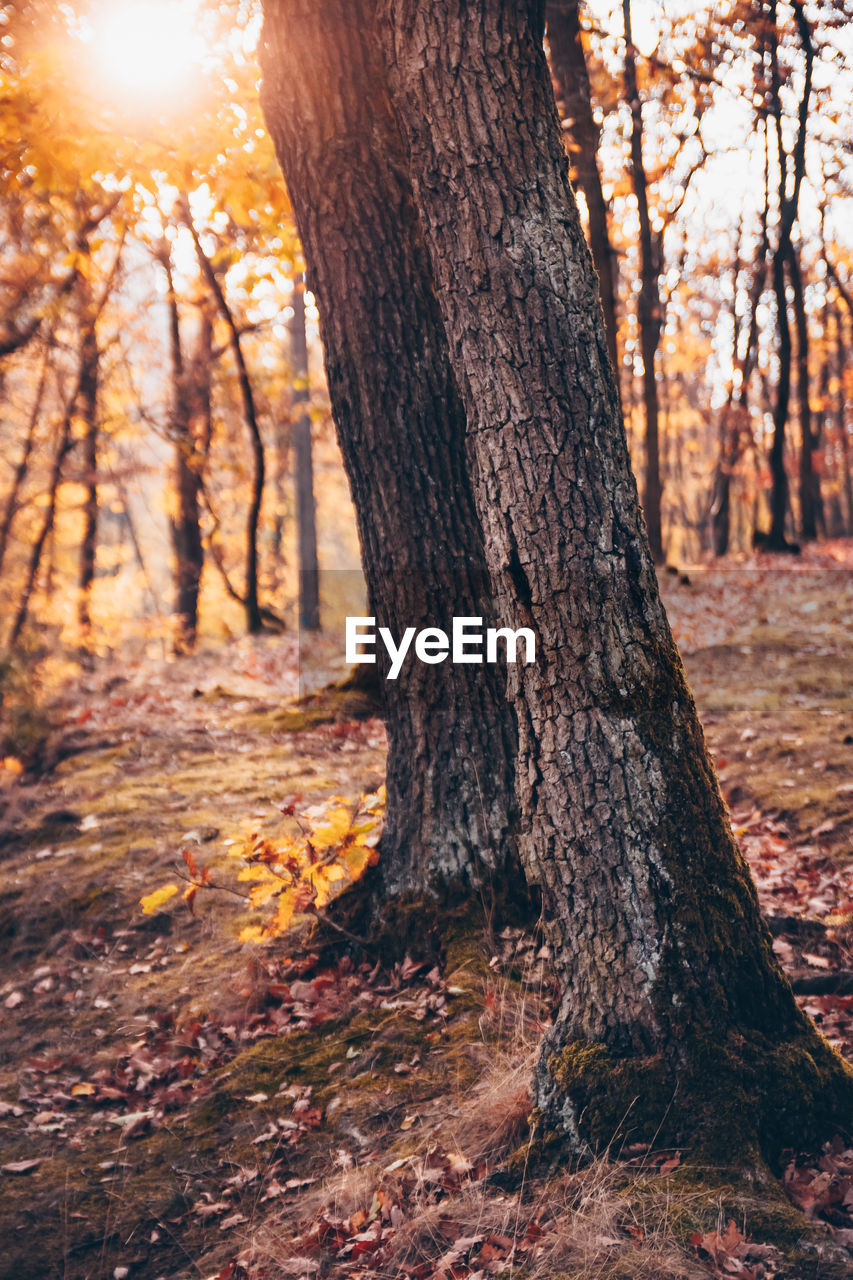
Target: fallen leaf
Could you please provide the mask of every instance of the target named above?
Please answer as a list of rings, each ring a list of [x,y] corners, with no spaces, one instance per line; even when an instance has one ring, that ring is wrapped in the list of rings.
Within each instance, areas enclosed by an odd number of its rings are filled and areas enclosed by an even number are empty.
[[[36,1168],[42,1163],[44,1158],[42,1157],[8,1163],[0,1166],[0,1170],[6,1173],[18,1175],[29,1173]]]
[[[155,914],[159,909],[165,903],[178,893],[178,886],[169,884],[140,899],[140,905],[144,914]]]

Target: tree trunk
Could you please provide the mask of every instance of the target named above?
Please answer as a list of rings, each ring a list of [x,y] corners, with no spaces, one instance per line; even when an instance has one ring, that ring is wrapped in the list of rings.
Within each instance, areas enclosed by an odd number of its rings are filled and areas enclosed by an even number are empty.
[[[777,250],[773,263],[773,281],[777,315],[778,353],[779,366],[773,414],[773,434],[769,458],[771,481],[770,505],[771,521],[767,550],[786,551],[789,547],[785,530],[789,501],[789,490],[785,458],[785,439],[790,397],[792,346],[787,310],[785,263],[783,254]]]
[[[570,138],[571,159],[581,188],[585,197],[589,216],[589,242],[599,282],[599,289],[611,362],[619,385],[616,260],[609,237],[606,202],[603,193],[598,163],[600,130],[593,113],[589,78],[583,48],[579,14],[579,0],[546,0],[547,35],[551,67],[564,127]]]
[[[85,332],[81,336],[80,354],[75,384],[64,409],[63,418],[53,459],[47,494],[47,501],[41,527],[31,548],[23,587],[7,642],[10,649],[15,649],[25,626],[38,578],[45,547],[54,530],[58,497],[65,462],[75,443],[72,432],[72,424],[80,393],[83,362],[82,353],[86,337]]]
[[[801,535],[804,541],[815,541],[823,524],[823,508],[819,473],[816,469],[815,455],[820,445],[820,430],[814,428],[809,398],[809,347],[808,328],[801,269],[798,254],[792,242],[788,247],[788,263],[793,292],[795,322],[797,334],[797,392],[801,438],[799,481],[801,520]]]
[[[157,253],[166,275],[171,373],[171,397],[170,432],[174,449],[174,480],[177,510],[171,524],[172,541],[175,560],[175,601],[176,629],[173,644],[175,654],[191,652],[195,645],[198,625],[198,599],[204,556],[200,525],[199,501],[201,488],[200,459],[194,441],[192,402],[197,389],[191,386],[199,361],[203,371],[203,350],[198,352],[191,371],[187,369],[183,351],[178,304],[174,286],[169,243],[164,241]],[[207,394],[209,400],[209,353],[210,329],[202,317],[201,341],[207,340]]]
[[[304,277],[300,272],[295,279],[292,300],[293,314],[289,321],[291,371],[293,379],[292,405],[293,409],[293,440],[296,494],[299,576],[299,626],[304,631],[320,631],[319,575],[312,448],[311,421],[307,406],[310,399],[304,289]]]
[[[659,457],[659,417],[658,392],[655,366],[662,325],[662,308],[659,286],[661,248],[660,239],[652,233],[648,204],[647,181],[643,156],[643,133],[642,110],[637,81],[635,52],[632,40],[630,0],[622,0],[625,44],[625,86],[632,119],[631,144],[631,168],[633,188],[637,201],[640,230],[640,254],[641,288],[638,296],[637,311],[643,369],[643,397],[646,428],[643,506],[650,546],[655,563],[662,564],[665,558],[662,540],[661,515],[662,492]]]
[[[79,554],[78,597],[78,622],[82,647],[88,651],[92,645],[91,593],[95,575],[98,525],[98,411],[100,355],[95,324],[87,313],[91,311],[93,303],[89,281],[82,278],[80,287],[82,300],[81,315],[82,335],[80,353],[78,412],[85,428],[82,443],[83,482],[87,491],[83,506],[84,528]]]
[[[836,405],[836,418],[841,454],[842,484],[845,496],[846,518],[846,535],[853,538],[853,469],[850,456],[851,450],[847,426],[846,411],[845,377],[847,361],[847,349],[844,342],[843,320],[840,308],[836,307],[835,312],[836,340],[836,374],[838,385]],[[853,320],[853,311],[849,316]]]
[[[465,424],[407,174],[404,145],[391,112],[379,52],[370,36],[370,4],[359,0],[266,0],[262,47],[264,108],[294,207],[307,266],[308,282],[319,308],[332,408],[357,515],[371,614],[398,637],[406,626],[449,626],[452,616],[490,616],[484,549],[466,468]],[[397,681],[385,681],[389,743],[387,770],[388,807],[377,877],[386,898],[449,898],[460,885],[489,900],[498,893],[510,900],[521,882],[514,842],[513,765],[516,727],[504,696],[504,678],[496,667],[412,662]]]
[[[734,470],[743,452],[745,441],[753,442],[749,421],[748,402],[748,388],[757,360],[759,330],[758,311],[766,284],[769,249],[769,139],[765,124],[764,200],[761,218],[761,236],[755,262],[753,283],[750,292],[750,314],[746,348],[742,359],[737,355],[741,328],[737,312],[737,289],[740,270],[740,253],[738,248],[735,265],[732,316],[734,329],[733,352],[733,368],[740,372],[740,381],[736,384],[734,377],[720,428],[719,452],[714,474],[710,510],[710,521],[712,549],[715,556],[725,556],[729,547],[731,511],[731,484]]]
[[[0,572],[2,569],[14,520],[19,508],[21,491],[27,476],[38,427],[53,347],[53,333],[47,339],[39,378],[28,422],[27,431],[20,458],[15,467],[10,487],[6,499],[2,522],[0,526]]]
[[[853,1102],[853,1075],[799,1011],[774,957],[748,871],[736,847],[661,602],[629,461],[591,261],[568,180],[566,160],[542,46],[541,3],[512,0],[388,0],[386,45],[392,89],[407,136],[413,184],[468,419],[475,489],[495,595],[503,625],[534,627],[538,638],[536,665],[510,668],[509,691],[519,724],[518,794],[522,816],[521,853],[528,874],[542,889],[562,997],[536,1073],[536,1106],[577,1147],[606,1145],[629,1130],[633,1140],[702,1144],[706,1154],[732,1159],[759,1144],[774,1155],[810,1128],[831,1133]]]
[[[265,455],[253,388],[244,355],[240,334],[220,281],[213,266],[204,249],[194,223],[187,198],[183,196],[181,201],[183,220],[192,237],[201,271],[228,331],[230,344],[237,371],[245,422],[249,432],[252,454],[252,471],[251,494],[246,527],[246,581],[244,602],[247,630],[251,634],[258,634],[263,628],[263,611],[259,605],[258,536],[266,473]]]
[[[774,428],[769,460],[771,476],[771,528],[765,544],[769,551],[782,552],[793,549],[786,536],[785,526],[789,503],[789,488],[785,460],[785,436],[790,402],[792,347],[787,307],[786,266],[790,272],[795,292],[792,234],[798,214],[799,195],[805,171],[805,154],[813,64],[815,53],[809,24],[805,16],[802,0],[792,0],[795,19],[805,58],[805,71],[802,93],[798,108],[798,128],[794,147],[790,157],[785,149],[779,61],[778,0],[770,0],[768,29],[770,62],[770,107],[775,125],[779,174],[779,226],[778,241],[773,259],[773,286],[776,299],[779,371],[773,416]],[[792,168],[791,190],[788,183],[789,160]]]

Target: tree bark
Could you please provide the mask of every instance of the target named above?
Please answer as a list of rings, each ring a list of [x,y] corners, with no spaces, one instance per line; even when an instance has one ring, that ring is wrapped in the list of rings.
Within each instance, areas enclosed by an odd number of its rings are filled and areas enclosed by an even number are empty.
[[[578,1148],[606,1145],[628,1130],[636,1140],[688,1143],[727,1161],[759,1146],[772,1155],[811,1128],[826,1133],[851,1113],[853,1075],[799,1011],[772,952],[748,870],[737,850],[660,598],[632,475],[591,261],[573,199],[542,42],[542,4],[515,0],[388,0],[383,10],[390,82],[408,143],[413,185],[468,420],[474,486],[496,601],[504,624],[536,629],[538,663],[510,669],[508,687],[519,725],[518,787],[522,858],[529,876],[541,887],[562,996],[535,1075],[539,1111]]]
[[[78,622],[83,650],[90,650],[92,641],[91,593],[95,575],[97,548],[98,518],[98,455],[99,433],[98,414],[100,355],[95,322],[88,315],[93,306],[92,292],[88,281],[84,276],[80,283],[81,305],[81,331],[78,413],[84,425],[82,444],[83,481],[86,492],[83,508],[84,528],[79,553],[78,594]]]
[[[2,569],[14,520],[19,509],[21,492],[28,473],[40,417],[53,348],[53,336],[52,331],[47,337],[41,369],[28,422],[27,431],[20,457],[15,467],[10,487],[6,499],[0,533],[0,572]]]
[[[617,300],[617,265],[608,230],[607,207],[602,188],[598,162],[600,130],[593,113],[589,77],[583,48],[579,12],[579,0],[546,0],[547,37],[550,54],[549,61],[565,130],[570,138],[571,159],[587,205],[589,220],[589,242],[597,275],[610,357],[619,386]]]
[[[10,649],[15,649],[26,624],[33,595],[36,587],[45,547],[54,530],[58,497],[65,462],[75,443],[72,431],[73,419],[80,393],[83,360],[82,353],[85,336],[83,332],[74,387],[65,405],[63,417],[53,458],[47,493],[47,501],[41,527],[31,548],[24,583],[7,642]]]
[[[633,188],[637,201],[640,230],[640,260],[641,284],[637,305],[637,316],[643,365],[643,397],[646,429],[643,504],[650,547],[656,564],[662,564],[665,558],[662,539],[661,516],[662,491],[659,456],[659,407],[655,363],[661,335],[663,314],[659,286],[661,263],[661,239],[652,233],[648,202],[647,180],[643,156],[643,133],[642,108],[637,81],[635,52],[632,39],[630,0],[622,0],[625,46],[625,79],[626,95],[631,111],[631,171]]]
[[[845,347],[842,312],[837,306],[835,310],[836,361],[837,395],[835,413],[841,458],[842,484],[845,497],[846,517],[846,535],[853,538],[853,468],[850,455],[851,451],[846,415],[845,375],[849,348]],[[853,310],[848,317],[853,321]]]
[[[799,490],[801,519],[800,532],[804,541],[815,541],[823,528],[823,506],[821,494],[820,475],[816,468],[815,455],[820,446],[820,429],[814,427],[809,398],[809,334],[799,253],[791,242],[787,251],[788,268],[792,286],[797,344],[797,395],[801,436],[801,446],[799,464]]]
[[[266,470],[265,455],[253,389],[245,359],[239,330],[219,279],[198,235],[187,199],[182,197],[182,218],[193,240],[200,268],[229,334],[229,341],[237,370],[245,421],[249,432],[252,454],[252,483],[246,530],[245,606],[247,631],[251,634],[258,634],[263,628],[263,611],[259,605],[258,570],[258,531],[263,500]]]
[[[195,445],[193,427],[191,374],[185,362],[179,310],[172,269],[170,244],[164,240],[157,253],[166,276],[171,378],[170,434],[174,449],[174,478],[177,512],[171,523],[172,542],[175,559],[175,610],[176,624],[173,646],[175,654],[190,653],[196,644],[198,624],[198,600],[204,557],[199,505],[201,487],[200,458]],[[210,333],[208,325],[207,332],[208,348]],[[208,393],[209,397],[209,365],[208,361]]]
[[[794,15],[805,60],[803,88],[798,108],[798,127],[793,151],[789,157],[784,144],[779,57],[778,0],[770,0],[768,36],[770,60],[770,109],[774,118],[779,170],[779,230],[772,271],[777,317],[779,371],[773,415],[774,429],[769,458],[771,477],[771,526],[765,544],[769,551],[782,552],[793,549],[786,536],[785,526],[789,503],[789,488],[785,459],[785,438],[790,402],[792,347],[787,305],[786,269],[793,273],[792,260],[794,255],[792,235],[798,214],[799,196],[805,169],[807,128],[815,51],[802,0],[792,0]],[[789,190],[789,159],[791,163],[792,177]]]
[[[313,466],[311,419],[307,407],[310,398],[304,288],[304,277],[300,272],[295,279],[291,305],[293,312],[289,322],[291,372],[293,379],[292,403],[293,411],[293,434],[299,575],[299,623],[301,630],[320,631],[319,575]]]
[[[769,253],[769,141],[765,125],[764,201],[761,218],[761,235],[755,261],[753,281],[750,293],[750,314],[745,353],[741,359],[738,355],[740,325],[737,314],[737,287],[740,270],[740,252],[736,255],[732,317],[734,326],[733,367],[740,372],[739,384],[733,380],[721,423],[719,451],[713,479],[710,509],[711,547],[715,556],[725,556],[729,547],[731,511],[731,485],[733,473],[742,454],[746,440],[752,441],[748,408],[748,388],[757,360],[759,331],[758,310],[767,280],[767,264]]]
[[[368,0],[266,0],[262,52],[264,109],[293,204],[307,266],[307,281],[318,304],[332,409],[356,509],[371,615],[399,636],[404,627],[448,626],[452,616],[491,616],[482,535],[474,508],[465,455],[465,417],[456,386],[407,173],[404,145],[391,111],[379,51],[371,37],[372,7]],[[496,667],[413,662],[397,681],[384,681],[388,731],[387,816],[376,880],[385,899],[448,900],[460,886],[489,900],[524,892],[514,844],[513,766],[516,727],[504,696],[504,678]],[[414,929],[425,929],[425,920],[412,916]]]

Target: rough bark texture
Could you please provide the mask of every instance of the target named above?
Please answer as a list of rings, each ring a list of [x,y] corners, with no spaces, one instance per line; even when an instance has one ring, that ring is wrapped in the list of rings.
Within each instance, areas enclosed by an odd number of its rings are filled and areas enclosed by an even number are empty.
[[[643,155],[643,131],[642,108],[637,81],[635,52],[632,39],[630,0],[622,0],[625,43],[625,81],[626,95],[631,111],[631,165],[632,183],[637,202],[640,231],[640,262],[641,284],[637,305],[637,317],[643,366],[643,395],[645,419],[645,470],[643,492],[643,505],[651,551],[656,564],[664,561],[661,520],[662,491],[659,452],[659,412],[656,361],[662,327],[663,313],[659,287],[661,264],[661,240],[652,233],[648,201],[647,180]]]
[[[294,283],[292,298],[292,315],[289,322],[291,372],[294,382],[292,398],[293,416],[293,438],[299,571],[299,625],[302,630],[319,631],[320,625],[319,576],[313,467],[311,421],[307,408],[310,395],[308,381],[308,356],[305,314],[304,280],[300,272]]]
[[[617,341],[618,332],[617,313],[616,257],[609,239],[607,211],[598,164],[600,130],[593,113],[589,77],[583,48],[579,12],[579,0],[547,0],[546,12],[549,61],[565,130],[570,141],[571,158],[578,181],[586,199],[589,221],[589,242],[597,274],[610,358],[618,381],[619,365]]]
[[[538,663],[513,670],[508,686],[519,724],[517,783],[522,818],[521,849],[526,871],[542,889],[562,996],[535,1078],[538,1107],[573,1143],[604,1145],[628,1129],[638,1138],[704,1142],[718,1157],[752,1141],[774,1151],[813,1122],[824,1130],[851,1107],[851,1075],[800,1013],[774,958],[748,871],[736,847],[660,598],[630,466],[591,262],[575,206],[542,46],[542,5],[511,0],[451,0],[426,6],[417,0],[388,0],[386,44],[392,90],[407,134],[412,178],[468,419],[475,490],[499,612],[510,626],[532,625],[538,634]]]
[[[464,414],[448,359],[447,347],[407,176],[403,143],[391,112],[378,49],[370,39],[371,7],[353,0],[266,0],[262,50],[265,112],[292,199],[307,265],[307,282],[318,302],[332,407],[356,509],[372,614],[398,636],[406,626],[448,626],[451,616],[489,616],[484,550],[466,469]],[[408,664],[397,682],[384,681],[389,738],[387,820],[377,874],[387,897],[443,894],[460,883],[486,892],[491,878],[505,896],[519,883],[513,837],[515,728],[499,669],[491,666]]]

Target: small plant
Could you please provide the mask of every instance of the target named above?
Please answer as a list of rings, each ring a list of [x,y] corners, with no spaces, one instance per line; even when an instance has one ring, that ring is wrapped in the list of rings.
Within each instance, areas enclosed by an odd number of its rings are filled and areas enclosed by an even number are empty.
[[[236,881],[252,884],[247,894],[211,881],[209,868],[199,868],[191,852],[182,851],[189,875],[183,896],[192,911],[198,890],[224,889],[241,897],[252,911],[268,907],[271,913],[263,925],[246,925],[239,935],[241,942],[265,942],[281,935],[289,928],[295,915],[316,912],[325,906],[336,891],[358,880],[368,867],[378,862],[378,844],[385,805],[385,787],[362,797],[355,803],[337,795],[297,813],[295,802],[284,805],[282,812],[294,821],[297,831],[275,839],[255,830],[229,852],[229,857],[243,862]],[[153,914],[181,891],[177,884],[167,884],[139,900],[144,913]]]

